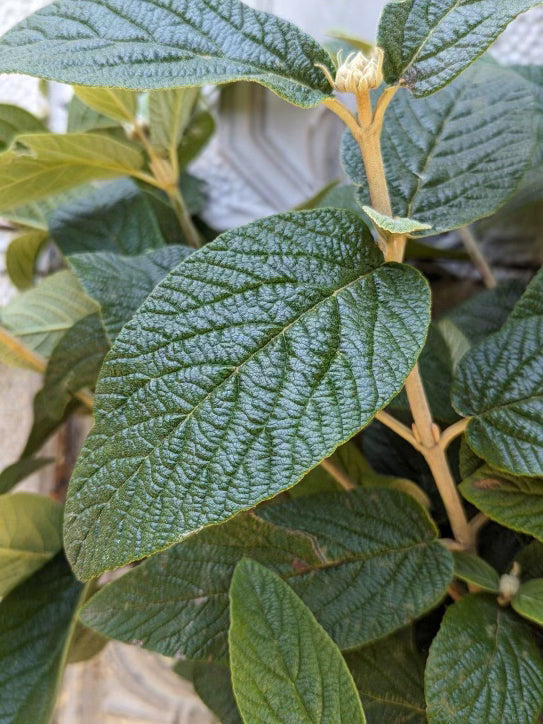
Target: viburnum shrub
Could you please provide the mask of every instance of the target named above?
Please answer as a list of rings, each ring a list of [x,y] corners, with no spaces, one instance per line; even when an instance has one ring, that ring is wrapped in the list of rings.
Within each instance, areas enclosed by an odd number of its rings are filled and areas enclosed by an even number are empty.
[[[95,654],[108,639],[126,641],[166,655],[224,723],[534,724],[543,710],[543,663],[540,651],[543,601],[543,273],[497,286],[470,224],[500,210],[501,218],[543,198],[542,145],[543,68],[501,66],[483,53],[512,19],[535,4],[532,0],[400,0],[384,7],[375,49],[331,53],[291,24],[233,0],[57,0],[9,31],[0,42],[0,71],[24,73],[76,85],[66,134],[49,133],[38,119],[13,106],[0,106],[0,214],[20,231],[7,251],[8,273],[23,291],[1,311],[1,359],[45,373],[34,403],[34,424],[21,459],[0,475],[0,723],[39,724],[50,721],[64,665]],[[217,234],[199,219],[205,188],[186,170],[214,130],[200,85],[243,81],[258,81],[288,102],[307,108],[323,104],[345,122],[341,156],[349,182],[318,195],[304,206]],[[93,411],[94,423],[69,483],[66,502],[8,489],[49,461],[36,455],[49,435],[82,407]],[[420,270],[403,259],[446,258],[439,235],[458,228],[468,251],[489,287],[431,321],[432,290]],[[59,253],[59,270],[35,284],[35,257],[52,238]],[[104,582],[103,573],[131,565],[131,569]]]

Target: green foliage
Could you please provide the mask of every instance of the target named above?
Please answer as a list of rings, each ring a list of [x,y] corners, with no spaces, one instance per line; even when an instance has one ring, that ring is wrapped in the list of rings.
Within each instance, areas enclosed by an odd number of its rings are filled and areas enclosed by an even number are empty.
[[[432,643],[426,669],[425,682],[429,724],[466,724],[486,724],[490,722],[514,722],[520,724],[533,724],[543,706],[543,663],[530,629],[506,609],[500,608],[490,596],[480,594],[467,596],[447,610],[438,634]]]
[[[511,604],[513,609],[522,616],[542,626],[543,624],[543,579],[539,578],[535,578],[521,585],[518,592],[513,598]]]
[[[255,561],[244,560],[236,566],[230,590],[231,606],[231,624],[229,635],[234,693],[246,724],[278,724],[288,720],[303,723],[362,724],[366,722],[359,697],[345,662],[336,646],[300,600],[282,580]]]
[[[472,584],[482,590],[494,593],[499,593],[499,576],[496,570],[489,565],[486,561],[473,554],[458,551],[454,553],[454,568],[455,576],[469,584]]]
[[[0,104],[0,152],[6,150],[11,144],[17,136],[28,133],[41,133],[47,130],[42,121],[23,109],[13,105],[5,104]]]

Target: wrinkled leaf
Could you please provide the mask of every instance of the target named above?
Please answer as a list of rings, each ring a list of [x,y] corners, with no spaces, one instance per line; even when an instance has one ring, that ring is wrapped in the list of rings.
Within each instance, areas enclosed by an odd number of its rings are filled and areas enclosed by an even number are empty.
[[[103,367],[96,395],[96,425],[87,441],[71,481],[65,521],[65,542],[77,574],[84,578],[163,549],[205,525],[221,522],[294,485],[316,464],[371,421],[372,417],[399,392],[423,345],[428,323],[429,296],[426,282],[412,267],[382,263],[382,256],[359,219],[347,213],[325,209],[274,216],[227,233],[190,256],[160,283],[120,334]],[[401,346],[402,354],[390,365],[390,349]]]
[[[416,100],[407,89],[401,89],[393,100],[386,117],[383,134],[383,152],[393,213],[399,216],[418,220],[431,226],[431,231],[417,232],[417,236],[427,236],[457,228],[494,213],[514,192],[522,177],[532,153],[534,140],[532,124],[533,97],[529,87],[518,80],[516,74],[506,69],[481,60],[438,95]],[[370,205],[368,186],[360,149],[351,134],[347,133],[344,138],[342,157],[345,170],[359,188],[359,202]]]
[[[101,252],[78,254],[69,257],[68,262],[88,295],[100,305],[101,315],[109,340],[113,342],[126,322],[131,319],[139,307],[158,283],[192,251],[189,247],[179,246],[168,246],[138,256],[123,256],[109,252]]]
[[[495,599],[488,595],[478,594],[465,597],[447,610],[440,629],[431,646],[425,674],[426,697],[430,724],[487,724],[491,722],[514,722],[518,724],[533,724],[543,707],[543,663],[530,629],[508,610],[498,606]]]
[[[234,693],[244,720],[246,724],[280,724],[286,721],[295,721],[300,724],[362,724],[366,722],[361,703],[351,675],[340,652],[303,603],[285,583],[273,573],[254,561],[245,560],[239,563],[235,570],[230,591],[231,603],[231,623],[229,638]]]
[[[48,497],[26,493],[0,495],[0,599],[5,596],[15,587],[42,567],[61,550],[62,506]]]
[[[166,5],[156,0],[148,0],[142,14],[140,0],[117,0],[114,8],[104,0],[87,0],[82,14],[79,0],[57,0],[17,25],[4,36],[0,48],[0,72],[18,72],[64,82],[93,86],[98,85],[143,90],[223,83],[238,80],[251,80],[263,84],[285,99],[302,106],[315,106],[331,93],[329,84],[321,70],[314,66],[319,62],[332,70],[330,57],[314,40],[293,25],[267,13],[251,9],[237,0],[174,0]]]
[[[384,69],[386,81],[391,84],[401,81],[409,86],[416,96],[424,96],[435,92],[451,81],[485,51],[512,20],[521,13],[538,4],[538,0],[502,0],[497,3],[493,0],[472,0],[468,2],[453,0],[400,0],[386,4],[381,17],[378,34],[378,45],[385,50],[385,64]]]

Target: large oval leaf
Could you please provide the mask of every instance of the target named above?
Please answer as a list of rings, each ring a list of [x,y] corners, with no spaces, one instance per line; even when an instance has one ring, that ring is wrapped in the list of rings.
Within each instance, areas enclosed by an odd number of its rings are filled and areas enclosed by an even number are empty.
[[[184,261],[161,282],[122,331],[104,364],[96,395],[96,425],[85,446],[71,482],[65,521],[65,543],[78,575],[86,578],[162,549],[206,525],[223,521],[297,483],[308,471],[369,422],[401,389],[421,350],[429,321],[429,290],[423,278],[411,267],[382,263],[382,257],[366,227],[351,213],[325,209],[270,217],[225,234]]]
[[[120,87],[145,90],[222,83],[238,80],[251,80],[261,83],[288,100],[302,106],[315,106],[331,93],[330,85],[316,63],[320,63],[332,70],[331,59],[327,52],[312,39],[293,25],[267,13],[251,9],[237,0],[171,0],[166,3],[159,0],[69,0],[57,0],[21,23],[5,35],[0,46],[0,72],[17,72],[80,85]]]
[[[229,635],[233,688],[245,724],[282,724],[287,721],[302,724],[365,724],[366,720],[354,681],[340,652],[303,603],[285,583],[273,573],[254,561],[245,560],[239,563],[235,570],[230,591],[231,603],[231,625]]]
[[[492,597],[480,594],[467,596],[449,608],[444,618],[439,632],[432,643],[426,669],[425,682],[429,724],[488,724],[492,722],[509,722],[517,724],[533,724],[543,707],[543,663],[532,633],[529,628],[508,610],[500,607]]]
[[[385,51],[385,74],[387,82],[392,83],[402,81],[410,87],[416,96],[424,96],[433,93],[448,83],[480,56],[517,15],[540,3],[536,0],[472,0],[468,2],[456,0],[397,0],[386,5],[381,17],[378,34],[378,43]]]
[[[512,195],[521,180],[531,155],[535,139],[531,111],[534,102],[531,90],[515,73],[486,61],[480,61],[452,84],[434,96],[416,100],[408,90],[400,90],[388,110],[383,131],[383,153],[394,215],[420,220],[430,225],[431,229],[417,233],[417,236],[427,236],[463,226],[492,213]],[[363,162],[358,145],[351,134],[347,133],[344,140],[342,156],[346,171],[360,188],[359,198],[362,204],[371,204]]]
[[[472,417],[467,430],[467,441],[478,455],[497,468],[518,475],[543,476],[543,437],[541,433],[543,422],[543,271],[540,271],[517,304],[502,330],[484,340],[465,355],[458,368],[452,390],[452,399],[457,410],[467,417]]]

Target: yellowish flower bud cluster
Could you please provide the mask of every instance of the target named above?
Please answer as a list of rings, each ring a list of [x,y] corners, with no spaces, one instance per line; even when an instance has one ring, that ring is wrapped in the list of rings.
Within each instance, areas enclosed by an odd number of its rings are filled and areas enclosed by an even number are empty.
[[[384,53],[381,48],[375,48],[369,57],[365,56],[362,52],[351,53],[343,62],[339,53],[338,60],[339,66],[334,80],[327,74],[332,85],[339,92],[349,92],[355,94],[364,91],[376,89],[383,83],[383,67]]]

